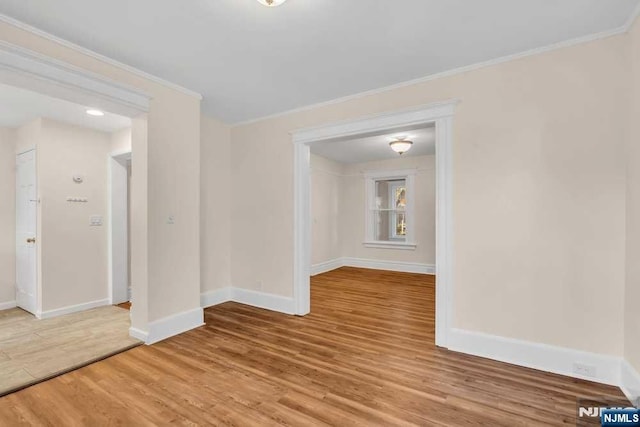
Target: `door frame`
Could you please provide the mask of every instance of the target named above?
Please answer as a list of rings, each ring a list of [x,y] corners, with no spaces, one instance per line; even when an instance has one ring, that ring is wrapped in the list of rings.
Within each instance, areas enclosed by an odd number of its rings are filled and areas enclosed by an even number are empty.
[[[453,117],[458,100],[450,100],[387,113],[373,115],[291,132],[294,149],[294,218],[293,267],[295,315],[305,315],[310,313],[311,230],[310,205],[311,192],[310,175],[310,146],[314,144],[397,131],[405,131],[435,124],[436,134],[436,333],[436,345],[446,348],[448,345],[453,315],[453,214],[452,191],[453,169],[452,157],[453,133]]]
[[[130,201],[128,183],[129,178],[128,173],[127,162],[131,160],[132,154],[131,149],[123,151],[110,153],[108,160],[108,210],[109,214],[108,225],[108,261],[109,275],[108,280],[110,305],[131,301],[131,290],[129,286],[131,282],[129,275],[129,241],[130,237],[129,223],[129,205]],[[125,292],[121,287],[126,287]]]

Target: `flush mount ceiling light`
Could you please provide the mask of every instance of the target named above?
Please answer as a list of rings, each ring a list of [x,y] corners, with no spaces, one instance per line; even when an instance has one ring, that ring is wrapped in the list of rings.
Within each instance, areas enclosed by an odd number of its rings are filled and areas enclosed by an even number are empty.
[[[410,150],[413,144],[414,143],[406,138],[408,137],[400,136],[395,138],[395,140],[389,143],[392,150],[400,155]]]
[[[264,5],[269,7],[273,7],[278,6],[285,2],[287,0],[258,0],[260,3]]]
[[[85,113],[91,116],[101,117],[105,115],[106,114],[102,111],[95,109],[87,109]]]

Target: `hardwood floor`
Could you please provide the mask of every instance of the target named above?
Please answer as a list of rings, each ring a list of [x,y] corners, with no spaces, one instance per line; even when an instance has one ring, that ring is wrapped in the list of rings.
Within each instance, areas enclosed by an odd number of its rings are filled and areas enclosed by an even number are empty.
[[[157,344],[137,348],[0,399],[0,425],[32,424],[37,425],[220,425],[259,426],[281,424],[297,426],[328,425],[550,425],[575,425],[576,401],[580,396],[623,395],[615,388],[446,351],[434,346],[434,278],[430,276],[345,268],[312,278],[312,314],[303,318],[283,315],[230,302],[205,310],[207,325]]]
[[[115,306],[128,310],[132,309],[131,308],[131,302],[125,302],[123,303],[118,304]]]

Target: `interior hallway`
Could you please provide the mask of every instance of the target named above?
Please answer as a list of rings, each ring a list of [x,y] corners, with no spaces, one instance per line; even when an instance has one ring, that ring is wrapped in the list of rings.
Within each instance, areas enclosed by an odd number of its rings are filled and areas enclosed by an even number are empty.
[[[434,344],[434,276],[345,268],[312,277],[312,313],[305,317],[289,316],[229,302],[205,310],[207,325],[151,346],[142,346],[0,399],[0,425],[14,425],[21,421],[39,424],[70,425],[81,420],[84,425],[118,424],[131,425],[178,423],[254,425],[286,424],[291,425],[456,425],[485,423],[495,425],[575,424],[576,399],[582,396],[623,395],[615,388],[438,349]]]

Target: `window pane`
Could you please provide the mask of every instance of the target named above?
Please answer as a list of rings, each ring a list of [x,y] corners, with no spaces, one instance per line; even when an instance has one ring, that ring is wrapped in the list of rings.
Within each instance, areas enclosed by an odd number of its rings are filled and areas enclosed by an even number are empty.
[[[395,187],[395,205],[397,209],[402,209],[406,208],[406,188],[403,186],[399,186]]]
[[[396,216],[396,235],[399,236],[406,236],[406,219],[404,211],[403,213],[397,213]]]

